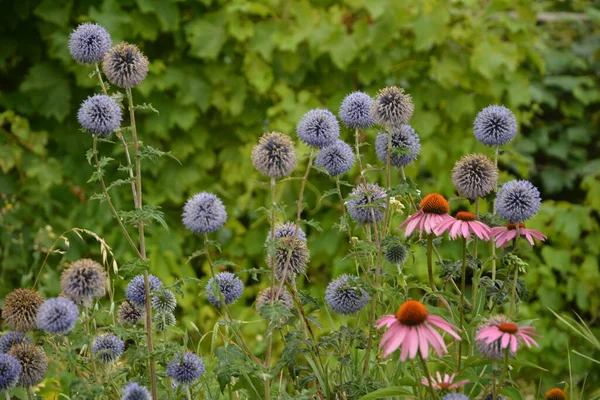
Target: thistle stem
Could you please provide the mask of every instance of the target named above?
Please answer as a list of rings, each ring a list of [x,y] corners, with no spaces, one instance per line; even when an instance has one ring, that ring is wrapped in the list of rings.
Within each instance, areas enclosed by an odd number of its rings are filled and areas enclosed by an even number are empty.
[[[495,239],[491,238],[490,242],[491,246],[491,250],[492,272],[492,282],[495,282],[496,278],[496,250]],[[496,146],[495,150],[494,159],[494,165],[497,171],[498,167],[499,146]],[[496,213],[496,199],[494,198],[493,202],[492,211],[493,215],[497,214]],[[494,190],[497,193],[498,187],[497,181]]]
[[[466,260],[467,250],[467,239],[463,237],[462,262],[461,285],[460,310],[460,317],[461,331],[465,334],[464,323],[465,294],[466,286],[466,276],[467,264]],[[460,339],[458,346],[457,368],[456,371],[460,372],[461,363],[462,355],[462,345],[463,341]]]
[[[274,178],[271,178],[270,183],[271,216],[270,227],[270,232],[269,241],[275,241],[275,229],[276,211],[275,190],[276,182]],[[269,322],[267,334],[267,343],[264,366],[268,369],[270,368],[271,357],[273,338],[273,333],[271,327],[271,322]],[[274,281],[275,276],[274,272],[275,270],[275,261],[274,257],[271,257],[271,301],[275,300],[275,294]],[[271,380],[270,376],[265,377],[264,393],[265,399],[268,400],[271,398]]]
[[[510,301],[509,316],[512,318],[514,311],[516,314],[516,296],[518,280],[519,268],[518,264],[515,267],[514,278],[511,292]],[[517,222],[515,229],[516,229],[516,236],[514,240],[514,252],[517,253],[518,249],[517,247],[520,235],[520,227]]]

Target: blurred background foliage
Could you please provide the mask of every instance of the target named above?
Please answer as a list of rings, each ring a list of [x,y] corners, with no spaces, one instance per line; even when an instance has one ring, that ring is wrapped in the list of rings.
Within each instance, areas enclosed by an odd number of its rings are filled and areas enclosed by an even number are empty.
[[[149,102],[161,112],[141,115],[138,125],[144,143],[172,153],[182,164],[166,157],[145,165],[144,202],[162,207],[170,230],[155,225],[147,238],[152,272],[168,283],[189,276],[206,277],[207,267],[201,258],[187,259],[201,244],[180,223],[181,208],[188,197],[201,190],[213,191],[224,199],[231,218],[216,239],[223,243],[223,255],[237,264],[236,272],[259,267],[264,261],[263,245],[269,224],[259,208],[268,202],[268,188],[251,166],[250,153],[262,132],[276,130],[295,136],[295,125],[310,108],[325,107],[337,113],[342,98],[351,91],[362,90],[374,95],[379,88],[394,83],[413,95],[416,109],[411,123],[424,143],[418,162],[407,172],[422,190],[452,195],[451,168],[459,156],[471,152],[493,153],[472,137],[472,122],[478,110],[490,104],[504,104],[516,113],[521,133],[500,157],[501,179],[527,178],[540,187],[545,202],[541,212],[528,226],[543,231],[550,239],[525,255],[529,265],[526,281],[532,298],[520,308],[523,319],[539,319],[535,324],[544,335],[540,348],[525,355],[551,372],[525,368],[521,374],[523,381],[537,381],[542,374],[552,385],[568,379],[567,348],[598,359],[600,354],[548,312],[547,306],[564,315],[578,314],[599,333],[600,180],[600,1],[388,0],[207,0],[193,1],[125,0],[22,0],[5,2],[0,18],[0,216],[1,298],[15,287],[30,285],[47,251],[60,233],[75,226],[95,231],[112,246],[120,264],[134,258],[104,204],[90,198],[99,188],[87,182],[93,170],[84,157],[92,138],[80,131],[75,115],[80,102],[99,89],[89,70],[73,62],[67,50],[69,34],[79,22],[94,21],[107,28],[115,43],[124,40],[138,44],[151,61],[149,77],[133,92],[136,103]],[[306,218],[319,221],[324,232],[308,229],[312,260],[304,286],[319,297],[330,277],[352,270],[352,262],[342,260],[348,248],[347,237],[334,227],[340,215],[333,198],[320,199],[323,192],[333,187],[329,179],[314,170],[308,189]],[[192,321],[203,331],[212,329],[216,314],[203,298],[203,288],[187,284],[179,312],[182,327],[190,329]],[[65,257],[51,256],[42,281],[42,290],[51,297],[59,293],[59,275],[66,263],[84,256],[99,257],[97,244],[73,239]],[[252,306],[257,291],[266,285],[241,272],[249,287],[234,310],[240,319],[258,320]],[[292,214],[300,184],[290,180],[278,194]],[[572,354],[573,377],[578,380],[593,369],[593,362]],[[126,185],[112,194],[120,209],[132,209],[131,193]],[[250,323],[243,330],[260,347],[261,323]],[[121,147],[101,143],[99,151],[123,161]],[[444,257],[459,258],[459,248],[443,242]],[[369,163],[376,164],[373,146],[363,148]],[[376,130],[364,133],[364,140],[373,144]],[[113,163],[109,179],[122,177]],[[592,372],[587,382],[599,382],[600,374]],[[352,132],[342,129],[342,138],[351,140]],[[381,174],[373,171],[368,178],[383,180]],[[355,183],[356,169],[345,179]],[[417,266],[424,255],[416,248]],[[409,272],[422,276],[424,269]]]

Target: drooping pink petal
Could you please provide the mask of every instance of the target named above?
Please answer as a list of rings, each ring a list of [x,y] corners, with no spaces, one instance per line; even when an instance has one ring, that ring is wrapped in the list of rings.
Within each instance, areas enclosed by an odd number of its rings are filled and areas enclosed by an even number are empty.
[[[498,236],[499,234],[508,230],[508,228],[506,227],[492,227],[494,228],[490,228],[491,235],[494,237]]]
[[[515,335],[511,335],[510,346],[510,351],[515,354],[518,348],[518,343],[517,338]]]
[[[420,337],[418,329],[418,325],[417,327],[411,327],[411,334],[412,336],[410,345],[410,349],[409,358],[413,360],[416,356],[420,346]]]
[[[403,325],[399,324],[398,327],[394,333],[394,336],[390,338],[385,345],[385,348],[383,353],[383,357],[386,357],[398,348],[402,343],[406,336],[409,331],[409,328]]]
[[[429,379],[425,376],[423,376],[421,380],[421,384],[424,386],[429,387]]]
[[[378,320],[376,324],[377,328],[380,328],[384,326],[388,327],[394,323],[398,322],[397,318],[393,315],[384,315]]]
[[[465,239],[468,239],[471,235],[469,223],[465,221],[461,221],[462,235]]]
[[[442,357],[444,353],[447,353],[447,349],[442,337],[432,326],[426,325],[424,330],[427,332],[430,343],[433,348],[438,356]]]
[[[399,324],[394,324],[384,333],[380,342],[380,347],[382,347],[391,339],[398,333],[402,326]]]
[[[490,228],[486,225],[483,223],[479,221],[471,221],[470,225],[474,233],[482,240],[489,241],[490,239]]]
[[[455,220],[447,220],[438,225],[434,230],[434,234],[438,236],[439,236],[446,231],[454,224]]]
[[[427,321],[430,323],[436,326],[440,329],[444,331],[455,338],[457,340],[461,340],[461,337],[454,331],[459,329],[457,328],[440,317],[433,315],[429,315]]]
[[[411,342],[414,338],[413,339],[412,334],[410,328],[409,329],[409,330],[405,337],[405,339],[402,344],[401,347],[400,361],[406,361],[407,357],[409,353]]]
[[[429,354],[429,349],[428,336],[425,329],[424,325],[420,325],[417,327],[417,331],[419,335],[419,348],[421,356],[423,359],[427,359]]]
[[[451,228],[450,231],[450,235],[452,239],[455,239],[460,231],[461,227],[461,221],[458,220],[453,223]]]
[[[443,378],[444,378],[443,381],[445,383],[451,383],[453,380],[455,376],[454,372],[452,375],[445,374]],[[441,382],[441,378],[438,371],[438,378]]]
[[[501,348],[507,348],[508,346],[512,335],[508,333],[504,333],[502,336],[501,343]]]
[[[451,389],[456,389],[465,385],[469,383],[469,380],[463,380],[455,383],[451,386]]]
[[[527,230],[523,229],[522,231],[521,229],[521,236],[524,236],[530,244],[532,246],[536,245],[535,244],[533,238],[529,232]]]
[[[423,213],[424,212],[420,211],[410,216],[399,226],[398,230],[402,230],[406,226],[405,237],[409,237],[415,229],[423,216]]]
[[[541,241],[545,241],[545,240],[547,237],[542,233],[536,230],[531,229],[527,229],[528,232],[534,237]]]
[[[531,344],[536,345],[534,346],[539,347],[538,343],[528,334],[523,332],[522,331],[519,335],[520,338],[526,343],[528,347],[531,347]]]

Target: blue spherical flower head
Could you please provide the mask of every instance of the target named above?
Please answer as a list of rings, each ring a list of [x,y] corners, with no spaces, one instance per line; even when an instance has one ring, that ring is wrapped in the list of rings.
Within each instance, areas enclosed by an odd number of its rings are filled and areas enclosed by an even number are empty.
[[[112,334],[105,334],[97,337],[92,345],[92,352],[94,356],[99,362],[104,363],[110,363],[116,361],[120,357],[124,350],[124,342],[118,337]]]
[[[322,148],[331,145],[339,138],[340,128],[337,120],[334,114],[327,110],[323,109],[314,109],[307,112],[298,124],[297,129],[298,136],[306,145]]]
[[[78,309],[74,302],[67,298],[59,297],[46,300],[39,308],[37,316],[37,324],[39,328],[49,333],[67,335],[74,327],[79,315]]]
[[[306,234],[300,226],[290,221],[284,223],[276,226],[275,231],[275,240],[280,239],[284,237],[295,237],[300,240],[306,242]],[[265,243],[269,242],[270,238],[271,232],[269,232],[266,238]]]
[[[341,140],[337,140],[335,143],[320,150],[315,162],[315,164],[327,170],[330,176],[334,177],[344,173],[351,169],[353,167],[355,159],[352,149],[348,144]]]
[[[30,342],[29,338],[26,338],[22,332],[6,332],[0,339],[0,354],[8,353],[12,346],[17,344],[23,342],[23,341]]]
[[[419,136],[410,125],[392,126],[392,152],[390,156],[390,162],[391,166],[398,168],[407,166],[413,163],[418,157],[421,148]],[[383,163],[387,163],[388,141],[388,137],[387,133],[379,133],[376,139],[375,149],[378,157]]]
[[[187,386],[192,384],[204,374],[205,370],[205,366],[201,358],[194,354],[187,351],[183,356],[183,359],[180,355],[176,355],[168,365],[167,368],[167,376],[168,376],[179,385]]]
[[[444,395],[442,398],[442,400],[470,400],[469,397],[463,394],[457,393],[451,393]]]
[[[222,272],[209,280],[206,286],[207,296],[208,301],[213,305],[220,308],[221,306],[220,296],[218,290],[222,293],[226,304],[231,304],[241,297],[244,286],[242,281],[232,273],[228,272]],[[218,283],[218,287],[215,286],[215,277]]]
[[[329,307],[335,312],[341,314],[352,314],[358,312],[363,309],[370,299],[368,293],[363,289],[358,286],[358,279],[359,278],[345,274],[330,282],[326,289],[325,300]]]
[[[126,288],[126,298],[135,306],[139,308],[144,308],[146,303],[145,302],[145,293],[146,295],[145,286],[144,275],[138,275],[132,279]],[[156,291],[162,288],[163,284],[158,278],[152,275],[149,275],[149,284],[150,292]]]
[[[352,190],[346,203],[347,210],[351,217],[356,221],[363,224],[378,222],[384,219],[387,195],[385,189],[374,183],[369,183],[365,184],[361,183]]]
[[[102,26],[92,23],[87,22],[79,25],[70,35],[69,44],[69,50],[72,56],[77,62],[85,64],[91,64],[100,62],[111,47],[112,42],[110,35]]]
[[[506,144],[513,139],[517,132],[518,126],[516,119],[511,110],[503,106],[491,105],[479,112],[474,122],[474,135],[477,140],[483,144],[489,146],[497,146]]]
[[[198,234],[208,234],[221,229],[227,220],[227,213],[224,205],[220,198],[211,193],[205,192],[200,192],[189,199],[185,205],[182,218],[184,225],[192,232]]]
[[[175,310],[177,303],[175,296],[171,291],[167,290],[161,290],[154,293],[151,297],[151,304],[153,309],[159,313],[164,313],[169,312],[171,313]]]
[[[14,388],[18,384],[20,375],[22,371],[22,367],[19,361],[15,358],[7,354],[0,354],[0,392],[8,391]]]
[[[122,114],[121,109],[114,99],[108,96],[99,94],[87,98],[79,108],[78,115],[78,121],[85,130],[96,136],[101,136],[106,137],[119,128],[122,120]]]
[[[61,285],[62,293],[68,298],[72,300],[79,305],[83,304],[90,305],[93,300],[104,296],[106,289],[107,274],[101,264],[90,259],[81,259],[72,263],[61,275]]]
[[[350,94],[345,97],[341,105],[339,113],[340,118],[345,126],[354,129],[365,129],[374,124],[374,121],[371,113],[371,109],[374,101],[367,93],[357,91]]]
[[[506,183],[499,189],[496,197],[497,211],[498,215],[512,223],[521,223],[533,217],[539,210],[541,206],[541,199],[539,190],[532,184],[528,181],[524,180],[513,180]]]
[[[135,382],[129,382],[123,390],[123,395],[122,400],[152,400],[150,393],[146,387],[142,386]]]

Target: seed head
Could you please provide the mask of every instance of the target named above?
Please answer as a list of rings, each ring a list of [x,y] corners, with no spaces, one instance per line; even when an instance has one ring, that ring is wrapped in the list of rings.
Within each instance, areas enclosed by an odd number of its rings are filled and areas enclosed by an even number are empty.
[[[310,253],[305,241],[297,238],[289,237],[283,237],[277,241],[274,258],[274,262],[271,261],[271,255],[267,255],[266,261],[269,266],[273,265],[275,269],[275,277],[280,281],[284,279],[289,281],[295,278],[296,275],[304,274],[307,265],[310,259]]]
[[[148,72],[148,59],[140,51],[137,46],[125,42],[113,46],[108,53],[104,56],[103,63],[103,71],[110,83],[122,88],[131,88],[140,84],[145,78]]]
[[[176,319],[175,315],[171,312],[165,312],[163,313],[158,313],[153,317],[155,330],[158,332],[162,332],[166,327],[171,326],[176,326]]]
[[[120,305],[118,309],[118,314],[117,319],[119,323],[123,325],[130,324],[134,325],[140,322],[144,314],[144,309],[137,307],[127,300],[124,300]]]
[[[414,111],[414,105],[410,95],[404,93],[404,89],[393,86],[389,86],[380,90],[371,108],[371,112],[375,123],[384,126],[398,126],[402,124],[407,124],[411,117]]]
[[[256,310],[259,311],[266,304],[270,304],[276,301],[281,302],[283,306],[286,310],[291,311],[294,306],[292,297],[285,287],[280,290],[276,287],[269,287],[260,292],[260,293],[256,300]]]
[[[22,332],[33,330],[37,328],[37,315],[39,307],[43,304],[44,300],[37,291],[30,289],[17,289],[6,296],[2,311],[2,317],[10,328]]]
[[[8,353],[11,356],[18,360],[22,368],[22,371],[19,378],[18,386],[27,387],[35,386],[43,380],[48,366],[48,362],[47,357],[42,347],[33,344],[28,342],[21,342],[21,343],[14,345]]]
[[[498,171],[493,162],[486,156],[482,154],[473,154],[462,157],[455,165],[452,172],[452,179],[455,187],[459,195],[472,199],[482,198],[486,196],[494,190],[496,186],[498,177]]]
[[[80,305],[85,304],[89,305],[96,299],[100,298],[105,295],[107,277],[102,265],[90,259],[81,259],[72,263],[67,269],[63,271],[61,278],[61,285],[62,293],[76,304]]]
[[[378,222],[383,220],[386,206],[386,193],[384,189],[378,185],[373,183],[361,183],[352,190],[349,196],[350,200],[346,200],[346,206],[349,214],[354,220],[362,224]]]

